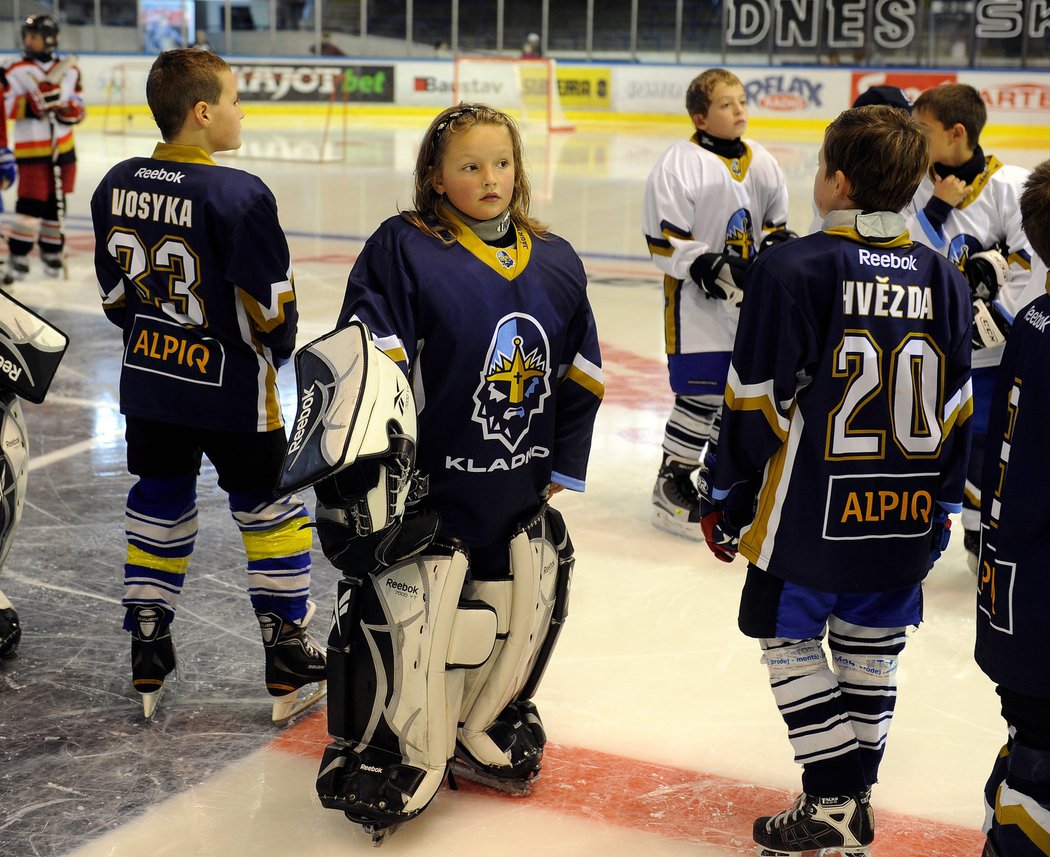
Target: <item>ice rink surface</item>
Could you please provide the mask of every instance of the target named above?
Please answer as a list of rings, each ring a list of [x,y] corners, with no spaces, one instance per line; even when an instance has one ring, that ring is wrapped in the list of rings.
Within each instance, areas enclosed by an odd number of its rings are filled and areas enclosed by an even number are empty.
[[[745,563],[719,564],[703,546],[656,530],[650,523],[650,498],[670,396],[663,357],[660,278],[648,261],[639,224],[644,181],[653,162],[673,140],[690,132],[682,128],[579,128],[571,134],[525,136],[537,214],[574,245],[586,263],[603,352],[607,395],[598,417],[586,494],[558,495],[578,556],[568,622],[537,699],[550,740],[541,778],[528,798],[511,798],[468,785],[440,792],[429,809],[382,846],[387,855],[630,857],[637,855],[716,857],[753,853],[749,834],[754,817],[786,808],[800,779],[754,643],[737,632],[735,619]],[[11,292],[71,335],[71,346],[45,404],[24,406],[32,447],[26,514],[0,581],[25,627],[18,658],[0,663],[0,857],[74,854],[78,857],[244,857],[261,853],[319,857],[373,853],[369,837],[315,800],[314,778],[325,737],[324,708],[283,731],[271,727],[257,624],[247,601],[240,538],[207,466],[199,482],[200,534],[174,630],[180,663],[155,723],[145,725],[130,680],[129,637],[120,630],[124,500],[129,487],[117,401],[121,337],[101,313],[91,261],[90,194],[102,175],[116,160],[153,151],[151,137],[107,134],[89,128],[78,133],[79,171],[76,193],[69,197],[69,278],[56,281],[34,277]],[[972,662],[975,580],[966,565],[958,534],[925,585],[926,619],[902,655],[898,705],[875,802],[878,857],[963,857],[980,853],[983,783],[1005,735],[993,688]],[[352,120],[345,139],[319,146],[319,131],[292,118],[279,127],[247,117],[243,153],[219,161],[261,175],[276,195],[292,252],[304,342],[331,329],[354,256],[378,222],[409,205],[416,144],[426,122]],[[751,129],[781,162],[789,184],[792,228],[807,231],[818,137],[788,141]],[[337,574],[316,551],[313,595],[321,604],[314,636],[324,637]],[[1031,166],[1046,156],[1038,149],[985,146],[1005,161]],[[284,370],[286,416],[292,416],[291,372]]]

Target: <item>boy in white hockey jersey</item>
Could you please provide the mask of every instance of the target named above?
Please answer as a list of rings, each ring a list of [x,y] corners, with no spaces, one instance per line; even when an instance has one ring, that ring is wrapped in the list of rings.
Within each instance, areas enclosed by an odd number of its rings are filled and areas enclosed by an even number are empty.
[[[995,684],[1008,730],[1007,744],[998,754],[985,788],[986,811],[984,857],[1036,857],[1047,854],[1050,841],[1050,667],[1042,655],[1050,646],[1050,629],[1045,616],[1050,584],[1050,510],[1042,499],[1050,474],[1046,443],[1050,420],[1050,300],[1046,290],[1046,260],[1050,259],[1050,160],[1033,169],[1019,201],[1023,226],[1037,255],[1032,259],[1044,291],[1017,314],[1003,353],[990,411],[987,452],[982,485],[980,569],[978,576],[976,661]]]
[[[931,164],[905,214],[912,237],[934,248],[962,270],[972,288],[975,313],[973,367],[974,412],[971,457],[962,514],[965,547],[971,570],[975,570],[979,543],[980,485],[990,399],[1007,332],[1016,312],[1036,294],[1026,291],[1031,277],[1031,247],[1022,229],[1018,202],[1029,171],[1019,166],[1004,165],[994,155],[986,155],[978,140],[987,118],[987,109],[977,89],[965,84],[946,84],[924,91],[914,102],[913,117],[929,132],[931,140]]]
[[[14,154],[18,165],[18,197],[8,237],[9,261],[4,283],[25,279],[29,272],[29,255],[34,243],[38,242],[45,275],[57,278],[62,272],[64,246],[63,221],[66,195],[73,191],[76,173],[76,156],[72,127],[85,119],[85,111],[80,92],[80,74],[73,63],[61,71],[61,61],[56,55],[59,27],[54,18],[46,13],[27,17],[21,28],[25,54],[6,68],[7,88],[4,95],[5,114],[13,119]]]
[[[784,228],[789,205],[784,177],[774,158],[758,142],[743,139],[748,119],[747,98],[740,79],[729,71],[717,68],[704,71],[691,82],[686,94],[686,107],[696,133],[670,147],[651,171],[644,194],[643,229],[653,262],[664,275],[664,329],[671,387],[676,400],[665,429],[662,462],[653,492],[654,523],[665,530],[700,540],[698,499],[693,477],[709,438],[717,440],[716,417],[721,404],[742,294],[743,273],[757,253],[764,231]]]
[[[749,271],[727,383],[717,453],[704,458],[715,470],[701,475],[702,529],[715,556],[728,563],[738,551],[749,561],[737,620],[742,633],[760,641],[770,685],[802,773],[802,794],[790,809],[755,821],[753,834],[760,856],[781,857],[831,853],[867,857],[875,832],[869,792],[876,782],[896,699],[896,670],[908,629],[922,619],[921,582],[947,542],[949,514],[960,509],[969,443],[971,309],[966,281],[942,256],[910,239],[899,211],[911,197],[929,161],[926,133],[901,111],[882,105],[845,110],[826,130],[813,191],[824,229],[761,254]]]

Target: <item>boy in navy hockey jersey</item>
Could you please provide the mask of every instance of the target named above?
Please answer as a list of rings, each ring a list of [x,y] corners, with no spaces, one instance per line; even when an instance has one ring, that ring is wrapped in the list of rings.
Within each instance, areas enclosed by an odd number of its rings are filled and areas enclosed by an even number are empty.
[[[147,100],[164,139],[149,158],[132,158],[111,168],[90,200],[96,245],[95,266],[105,314],[123,332],[124,350],[119,403],[126,420],[128,470],[139,478],[128,495],[125,522],[128,544],[124,578],[125,629],[132,633],[132,684],[141,693],[146,717],[151,717],[166,676],[175,666],[170,628],[197,533],[196,480],[204,454],[215,467],[248,556],[248,588],[265,643],[267,688],[273,697],[274,722],[284,722],[323,692],[324,653],[310,642],[305,630],[313,605],[309,602],[311,533],[304,505],[294,496],[273,496],[287,442],[276,382],[277,369],[293,352],[298,317],[289,254],[273,195],[257,176],[215,165],[211,154],[240,147],[242,112],[235,78],[226,62],[212,53],[184,48],[160,54],[147,79]]]
[[[530,192],[518,130],[508,115],[482,104],[461,104],[439,113],[425,133],[417,159],[414,209],[389,218],[367,240],[350,273],[338,326],[364,322],[376,345],[409,376],[418,414],[417,485],[428,485],[416,507],[437,515],[440,522],[405,558],[390,545],[425,517],[412,513],[369,538],[318,489],[318,535],[327,556],[343,571],[337,618],[329,644],[329,672],[334,690],[328,702],[330,743],[317,781],[320,800],[378,835],[423,811],[441,783],[450,757],[455,775],[521,795],[539,772],[546,738],[533,695],[551,655],[568,599],[572,549],[561,515],[547,502],[559,490],[584,491],[593,425],[604,390],[598,339],[582,263],[572,247],[529,214]],[[450,640],[468,639],[461,625],[488,616],[496,623],[485,632],[468,632],[479,648],[471,660],[445,652]],[[419,621],[391,639],[373,617],[403,615]],[[436,592],[451,585],[448,610]]]
[[[960,508],[968,446],[971,307],[964,277],[943,257],[910,239],[900,211],[911,197],[928,163],[929,137],[902,111],[880,105],[846,110],[827,128],[813,188],[824,230],[762,253],[750,268],[730,367],[713,474],[701,474],[702,528],[715,556],[731,562],[738,549],[749,562],[741,599],[739,627],[761,644],[774,696],[802,771],[803,792],[791,809],[756,820],[753,835],[762,855],[792,856],[831,847],[852,855],[866,855],[875,832],[869,792],[876,781],[895,701],[897,662],[908,628],[921,621],[921,582],[946,543],[948,515]],[[822,640],[826,633],[832,658],[829,666]]]
[[[1050,461],[1046,440],[1050,424],[1050,296],[1045,291],[1017,314],[1004,350],[992,400],[982,489],[981,546],[978,573],[976,660],[996,685],[1009,734],[986,786],[985,857],[1034,857],[1047,854],[1050,841],[1050,668],[1044,655],[1050,650],[1050,626],[1045,617],[1050,589],[1050,511],[1043,497],[1050,480]],[[1024,230],[1043,265],[1050,257],[1050,160],[1032,171],[1019,202]]]
[[[979,138],[987,117],[987,108],[978,90],[967,84],[944,84],[925,91],[914,101],[913,118],[929,132],[931,139],[931,164],[905,214],[913,238],[937,250],[962,270],[971,286],[975,317],[972,355],[974,404],[970,463],[961,517],[963,540],[971,570],[975,570],[979,541],[980,485],[990,400],[1003,343],[1015,313],[1036,295],[1027,291],[1031,276],[1031,247],[1021,227],[1018,202],[1028,171],[1022,167],[1004,164],[982,149]]]
[[[652,494],[654,525],[678,535],[698,540],[702,538],[694,476],[708,441],[716,437],[715,420],[721,403],[737,321],[744,272],[757,253],[765,234],[785,226],[788,212],[787,184],[774,157],[757,142],[745,138],[748,114],[747,97],[739,77],[726,69],[706,69],[691,82],[686,94],[686,107],[695,133],[671,146],[655,165],[647,181],[643,211],[643,230],[653,263],[664,275],[664,331],[670,384],[676,400],[664,430],[662,461]]]

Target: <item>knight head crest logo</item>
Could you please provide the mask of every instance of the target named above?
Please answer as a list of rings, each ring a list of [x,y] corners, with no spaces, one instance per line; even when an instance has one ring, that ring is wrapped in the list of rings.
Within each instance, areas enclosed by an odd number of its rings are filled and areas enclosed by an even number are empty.
[[[733,213],[727,225],[725,246],[728,250],[744,259],[751,259],[755,254],[754,238],[752,228],[752,218],[748,210],[742,208]]]
[[[512,453],[526,435],[534,414],[542,413],[546,399],[550,394],[550,349],[546,334],[534,318],[523,314],[511,314],[500,320],[494,333],[474,397],[475,405],[473,419],[481,425],[485,439],[499,441]]]
[[[960,234],[951,239],[947,253],[947,259],[961,271],[965,269],[970,256],[982,251],[983,247],[974,237],[964,234]]]
[[[515,262],[512,256],[503,249],[499,249],[496,254],[496,257],[499,263],[505,268],[509,269],[515,267]]]

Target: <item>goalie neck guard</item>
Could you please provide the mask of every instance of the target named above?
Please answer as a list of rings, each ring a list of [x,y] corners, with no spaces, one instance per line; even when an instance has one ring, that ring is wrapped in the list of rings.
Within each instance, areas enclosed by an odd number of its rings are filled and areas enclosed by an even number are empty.
[[[374,346],[367,326],[357,320],[310,343],[295,353],[295,363],[299,401],[277,489],[282,494],[298,491],[340,471],[360,460],[384,458],[394,452],[394,439],[407,439],[414,448],[417,429],[415,404],[407,379],[395,362]]]

